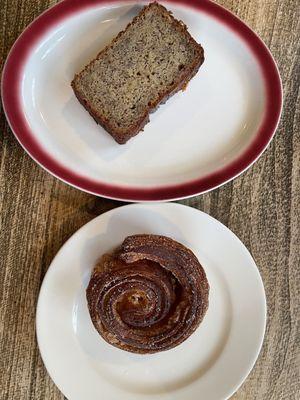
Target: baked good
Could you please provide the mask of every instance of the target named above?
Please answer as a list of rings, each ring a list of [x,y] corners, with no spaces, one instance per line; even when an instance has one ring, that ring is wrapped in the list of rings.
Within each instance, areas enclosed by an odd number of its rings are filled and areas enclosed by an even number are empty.
[[[78,74],[74,78],[71,85],[78,99],[95,120],[108,131],[119,144],[125,143],[139,132],[149,120],[149,114],[161,103],[176,92],[184,88],[197,71],[204,60],[204,53],[202,48],[191,36],[182,22],[177,20],[161,5],[155,2],[143,8],[128,26]]]
[[[178,345],[188,338],[195,330],[202,320],[208,307],[209,285],[204,270],[195,255],[186,247],[170,238],[163,236],[143,234],[127,237],[122,244],[113,254],[104,255],[93,271],[86,293],[89,311],[94,326],[101,336],[110,344],[127,351],[137,353],[153,353],[170,349]]]

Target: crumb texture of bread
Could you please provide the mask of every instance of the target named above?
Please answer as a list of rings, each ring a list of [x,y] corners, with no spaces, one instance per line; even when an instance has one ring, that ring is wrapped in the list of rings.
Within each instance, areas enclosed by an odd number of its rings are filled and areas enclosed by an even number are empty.
[[[131,137],[137,134],[149,119],[149,113],[174,93],[184,87],[198,70],[204,59],[202,47],[190,36],[185,25],[181,22],[176,20],[164,7],[157,3],[152,3],[142,9],[138,15],[107,47],[76,76],[72,82],[73,89],[78,99],[94,118],[99,123],[113,136],[118,143],[124,143]]]

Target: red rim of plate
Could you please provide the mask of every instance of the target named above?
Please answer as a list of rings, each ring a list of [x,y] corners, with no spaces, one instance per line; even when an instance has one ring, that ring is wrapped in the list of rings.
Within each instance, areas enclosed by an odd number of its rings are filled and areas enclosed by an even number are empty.
[[[215,18],[232,30],[248,45],[261,69],[265,83],[266,103],[264,118],[255,137],[244,153],[223,168],[210,174],[185,183],[166,186],[149,187],[145,188],[115,185],[99,182],[80,175],[73,171],[53,158],[37,141],[26,120],[22,106],[21,91],[22,73],[28,57],[32,49],[41,38],[54,26],[71,15],[92,7],[103,4],[121,4],[121,0],[64,0],[46,11],[30,24],[20,36],[12,48],[6,62],[2,76],[2,99],[5,112],[12,131],[25,150],[36,162],[53,175],[65,182],[84,191],[109,198],[130,201],[152,201],[171,200],[188,197],[206,192],[219,186],[233,179],[253,164],[266,148],[273,137],[279,121],[282,105],[282,89],[280,76],[275,62],[269,50],[259,37],[244,23],[229,11],[209,0],[169,0],[169,2],[191,7],[195,10],[206,13]]]

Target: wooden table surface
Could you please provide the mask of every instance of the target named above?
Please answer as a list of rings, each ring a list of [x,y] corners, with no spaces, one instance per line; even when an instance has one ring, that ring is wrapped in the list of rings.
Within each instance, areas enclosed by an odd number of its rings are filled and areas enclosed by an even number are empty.
[[[300,3],[296,0],[219,0],[220,3],[238,15],[259,34],[271,50],[279,66],[284,88],[284,106],[281,120],[276,136],[261,158],[246,172],[232,182],[213,192],[180,202],[204,211],[221,221],[240,237],[252,254],[257,263],[264,282],[267,297],[268,317],[265,341],[257,363],[246,381],[232,398],[236,400],[300,400],[299,354],[300,342],[299,315],[300,281],[300,131],[299,83],[300,77],[299,61]],[[101,213],[121,205],[121,203],[96,197],[74,189],[56,179],[35,164],[19,145],[11,132],[1,108],[0,187],[0,338],[0,400],[56,400],[64,398],[49,378],[41,360],[35,337],[35,309],[41,282],[53,257],[62,245],[78,228]],[[1,30],[0,40],[2,65],[11,46],[25,27],[44,10],[56,2],[47,0],[1,0],[0,24]]]

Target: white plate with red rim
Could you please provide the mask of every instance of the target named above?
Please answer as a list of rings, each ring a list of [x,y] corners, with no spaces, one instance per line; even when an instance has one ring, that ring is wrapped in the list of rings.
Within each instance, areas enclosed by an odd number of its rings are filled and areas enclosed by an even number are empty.
[[[139,400],[143,398],[149,400],[199,400],[199,395],[206,400],[226,400],[233,394],[247,377],[257,358],[263,341],[266,321],[266,301],[262,280],[252,257],[240,240],[226,227],[210,216],[196,209],[173,203],[127,205],[102,214],[84,226],[71,237],[60,250],[50,265],[41,288],[37,309],[37,335],[40,351],[45,365],[54,382],[69,400],[109,400],[122,399]],[[185,342],[171,350],[149,355],[141,355],[125,352],[106,343],[94,328],[90,319],[86,301],[85,292],[92,270],[99,257],[120,245],[126,236],[140,233],[161,234],[177,240],[192,250],[204,267],[210,286],[209,307],[203,321],[197,329]]]
[[[119,145],[92,119],[75,98],[70,83],[75,73],[80,71],[118,32],[124,28],[146,3],[142,2],[93,0],[64,0],[45,12],[26,29],[13,46],[5,65],[2,82],[2,94],[4,109],[11,128],[21,144],[34,160],[56,177],[82,190],[105,197],[130,201],[153,201],[177,199],[196,195],[217,187],[231,180],[250,166],[263,152],[272,138],[280,117],[282,102],[282,90],[280,78],[276,65],[268,49],[255,33],[240,20],[224,8],[208,0],[197,1],[173,0],[162,2],[177,18],[184,21],[193,37],[205,48],[205,62],[186,90],[177,94],[150,116],[150,123],[146,125],[145,130],[125,145]]]

